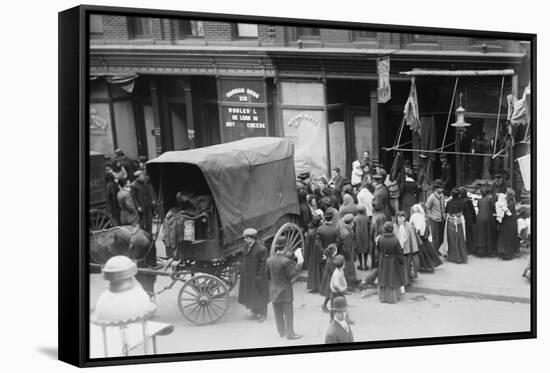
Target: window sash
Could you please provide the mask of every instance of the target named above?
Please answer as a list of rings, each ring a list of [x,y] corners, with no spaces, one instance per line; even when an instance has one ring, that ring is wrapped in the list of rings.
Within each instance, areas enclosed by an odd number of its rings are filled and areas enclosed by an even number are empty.
[[[152,18],[134,17],[136,18],[130,18],[129,21],[131,32],[133,38],[152,38]]]
[[[238,37],[245,38],[257,38],[258,36],[258,25],[254,24],[238,23],[236,29],[236,33]]]

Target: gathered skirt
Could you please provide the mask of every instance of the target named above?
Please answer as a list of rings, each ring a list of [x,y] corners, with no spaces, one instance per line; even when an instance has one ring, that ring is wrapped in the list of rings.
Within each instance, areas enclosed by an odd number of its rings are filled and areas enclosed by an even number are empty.
[[[391,287],[385,286],[380,286],[379,289],[379,300],[383,303],[388,303],[393,304],[397,303],[400,299],[401,295],[401,291],[400,288]]]
[[[468,259],[468,254],[466,246],[465,233],[463,218],[458,216],[449,216],[447,220],[446,231],[447,255],[447,260],[456,263],[467,263]]]
[[[442,264],[442,262],[438,254],[431,243],[427,238],[422,238],[422,245],[419,249],[419,253],[418,255],[420,264],[419,271],[424,272],[433,272],[435,268]]]

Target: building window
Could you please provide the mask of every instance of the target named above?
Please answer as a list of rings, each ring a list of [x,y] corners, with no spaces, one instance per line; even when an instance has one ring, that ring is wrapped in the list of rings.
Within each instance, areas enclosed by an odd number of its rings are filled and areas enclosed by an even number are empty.
[[[300,39],[318,39],[320,36],[320,29],[318,28],[302,27],[298,27],[297,30],[297,37]]]
[[[472,38],[471,40],[471,44],[473,45],[480,46],[484,44],[488,46],[502,46],[502,41],[500,40],[495,39],[479,38]]]
[[[89,22],[90,32],[90,36],[91,38],[95,38],[102,37],[104,32],[103,27],[103,19],[101,15],[90,15]]]
[[[203,21],[178,21],[178,28],[180,37],[204,37],[204,28]]]
[[[377,39],[377,32],[365,31],[353,31],[353,40],[370,40]]]
[[[257,38],[258,36],[258,25],[254,24],[238,23],[236,29],[236,36],[240,38]]]
[[[412,34],[411,37],[411,42],[414,43],[435,43],[437,42],[436,37],[435,35],[421,34]]]
[[[141,39],[152,38],[152,18],[132,17],[128,19],[129,36],[134,39]]]

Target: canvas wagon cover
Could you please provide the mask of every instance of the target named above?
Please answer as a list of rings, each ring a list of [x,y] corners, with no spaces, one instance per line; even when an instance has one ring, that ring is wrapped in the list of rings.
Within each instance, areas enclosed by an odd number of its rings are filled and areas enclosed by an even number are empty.
[[[147,170],[157,194],[162,183],[170,183],[170,174],[166,175],[161,172],[163,165],[184,164],[195,165],[202,171],[216,204],[226,243],[233,241],[241,236],[244,229],[251,226],[260,231],[269,227],[285,214],[299,214],[299,211],[293,155],[295,146],[285,138],[265,137],[252,137],[228,143],[188,150],[167,152],[146,163]]]

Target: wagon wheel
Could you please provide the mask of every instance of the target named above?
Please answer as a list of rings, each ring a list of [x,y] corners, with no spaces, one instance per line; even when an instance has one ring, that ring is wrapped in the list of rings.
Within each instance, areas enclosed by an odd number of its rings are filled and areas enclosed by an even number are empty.
[[[114,226],[114,224],[109,214],[102,210],[92,209],[89,214],[89,230],[93,232],[103,230],[110,228]]]
[[[202,274],[193,277],[184,283],[178,295],[178,306],[181,313],[187,320],[194,324],[200,325],[211,324],[219,320],[223,317],[229,306],[229,293],[226,286],[223,281],[214,276],[206,274]]]
[[[283,236],[287,237],[287,242],[286,251],[293,253],[296,249],[300,248],[304,249],[304,239],[302,233],[300,229],[297,224],[291,223],[286,223],[281,226],[275,235],[272,242],[271,246],[270,255],[273,255],[275,248],[275,244],[278,237]]]
[[[221,268],[217,275],[225,284],[228,288],[228,292],[231,292],[235,285],[238,279],[240,271],[240,267],[238,263],[231,263]]]

